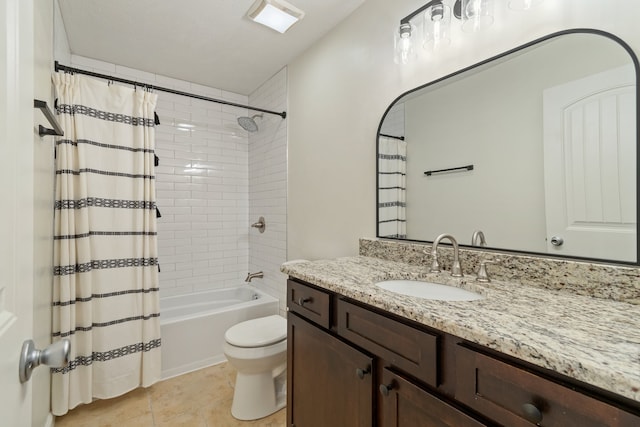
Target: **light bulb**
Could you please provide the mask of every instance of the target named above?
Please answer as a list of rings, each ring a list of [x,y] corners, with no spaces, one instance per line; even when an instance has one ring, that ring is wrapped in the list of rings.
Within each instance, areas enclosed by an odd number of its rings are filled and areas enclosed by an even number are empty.
[[[450,39],[449,35],[450,27],[451,11],[449,7],[443,4],[437,4],[428,8],[425,12],[423,22],[423,35],[424,33],[423,47],[428,50],[435,50],[450,43]]]
[[[480,31],[490,26],[493,22],[493,0],[461,0],[461,17],[463,21],[462,30],[466,32],[475,32]]]
[[[409,23],[403,23],[394,33],[394,62],[398,64],[406,64],[414,60],[416,55],[413,45],[412,35],[415,34],[415,27]]]

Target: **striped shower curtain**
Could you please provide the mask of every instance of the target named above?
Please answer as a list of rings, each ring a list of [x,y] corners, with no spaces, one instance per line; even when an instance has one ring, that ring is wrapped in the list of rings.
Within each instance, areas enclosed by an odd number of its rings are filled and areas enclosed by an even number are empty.
[[[71,340],[71,362],[66,368],[52,369],[52,413],[62,415],[79,404],[117,396],[140,386],[149,386],[160,379],[160,344],[158,274],[154,161],[154,110],[157,96],[144,90],[112,85],[79,75],[55,73],[53,79],[57,96],[57,111],[65,135],[56,143],[56,179],[54,249],[53,339],[67,338]]]
[[[406,238],[406,167],[407,145],[405,140],[380,135],[378,142],[378,236],[392,238]]]

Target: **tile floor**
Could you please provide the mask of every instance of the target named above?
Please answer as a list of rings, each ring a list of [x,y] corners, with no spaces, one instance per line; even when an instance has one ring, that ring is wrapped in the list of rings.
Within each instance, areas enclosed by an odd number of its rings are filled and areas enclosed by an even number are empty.
[[[107,400],[96,401],[90,404],[79,406],[62,417],[58,417],[55,422],[55,427],[234,427],[239,426],[284,427],[286,422],[286,408],[270,416],[256,421],[238,421],[231,416],[230,410],[233,394],[233,385],[235,381],[235,370],[226,362],[160,382],[146,389],[137,389],[121,397]]]

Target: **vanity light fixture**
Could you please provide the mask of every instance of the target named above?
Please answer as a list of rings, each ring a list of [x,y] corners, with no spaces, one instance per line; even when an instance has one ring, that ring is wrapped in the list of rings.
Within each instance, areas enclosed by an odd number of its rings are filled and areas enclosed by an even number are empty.
[[[304,17],[304,12],[284,0],[256,0],[247,13],[247,16],[252,20],[275,30],[281,33],[285,33],[290,27]]]
[[[544,0],[510,0],[508,4],[509,8],[513,10],[527,10],[542,2]]]
[[[446,46],[450,43],[451,7],[447,5],[445,0],[432,0],[402,19],[399,26],[394,32],[394,62],[400,64],[406,64],[417,58],[415,46],[418,42],[419,37],[416,24],[411,21],[422,21],[422,36],[420,42],[425,50],[434,50]],[[462,31],[467,32],[474,32],[481,31],[492,25],[493,19],[494,0],[450,0],[453,5],[453,16],[462,22]],[[514,10],[527,10],[544,0],[509,0],[509,7]]]

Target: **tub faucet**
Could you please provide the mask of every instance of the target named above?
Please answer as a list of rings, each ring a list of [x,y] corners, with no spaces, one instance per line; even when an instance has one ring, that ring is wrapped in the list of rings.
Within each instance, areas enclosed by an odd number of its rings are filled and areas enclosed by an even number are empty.
[[[437,249],[439,244],[441,240],[446,239],[450,240],[453,247],[454,254],[453,263],[451,270],[451,276],[456,277],[462,277],[463,275],[459,259],[459,249],[458,244],[456,240],[452,235],[448,234],[440,234],[434,241],[432,245],[431,255],[432,259],[432,264],[430,270],[432,272],[439,272],[441,271],[438,259]]]
[[[249,283],[252,279],[257,278],[263,278],[264,276],[263,272],[261,271],[254,273],[248,273],[247,277],[245,278],[245,282]]]

